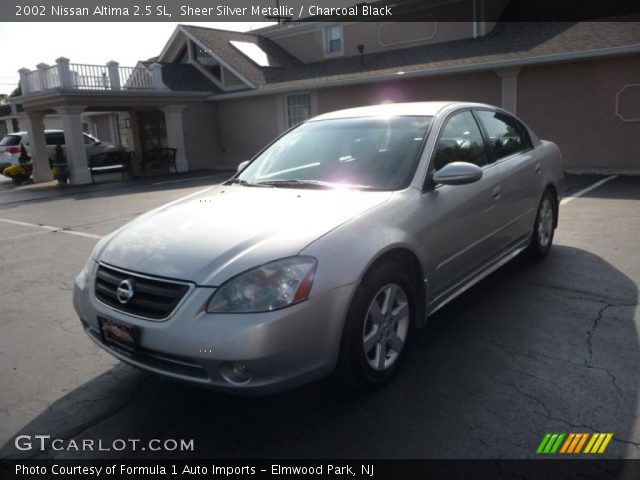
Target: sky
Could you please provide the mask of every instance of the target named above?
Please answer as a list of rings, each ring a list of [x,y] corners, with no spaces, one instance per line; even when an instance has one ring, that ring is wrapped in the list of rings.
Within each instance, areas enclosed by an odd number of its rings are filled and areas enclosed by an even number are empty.
[[[56,23],[52,22],[24,23],[0,23],[0,43],[3,47],[0,63],[0,93],[10,94],[18,84],[19,77],[18,70],[24,67],[34,70],[39,62],[55,65],[55,59],[62,56],[70,59],[71,63],[95,64],[101,65],[113,60],[118,61],[121,66],[135,66],[136,62],[158,55],[170,37],[178,23],[170,22],[139,22],[111,22],[107,23],[91,22]],[[180,22],[180,23],[232,30],[245,31],[269,25],[269,23],[223,22]]]

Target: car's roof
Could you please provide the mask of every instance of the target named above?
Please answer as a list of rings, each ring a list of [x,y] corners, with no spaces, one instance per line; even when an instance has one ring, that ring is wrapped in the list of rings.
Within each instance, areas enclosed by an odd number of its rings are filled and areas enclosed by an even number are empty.
[[[381,116],[434,116],[447,107],[460,106],[458,107],[471,106],[481,106],[483,107],[496,108],[489,105],[475,103],[454,101],[430,101],[428,102],[396,103],[390,103],[360,107],[336,111],[320,115],[313,118],[312,121],[342,118]]]

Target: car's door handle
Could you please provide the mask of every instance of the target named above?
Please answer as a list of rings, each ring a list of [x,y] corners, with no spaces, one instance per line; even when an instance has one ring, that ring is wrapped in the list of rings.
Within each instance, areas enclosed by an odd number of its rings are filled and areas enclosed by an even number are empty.
[[[538,162],[535,167],[535,171],[537,174],[541,174],[542,172],[542,168],[540,164]]]
[[[492,193],[492,198],[497,200],[501,196],[502,192],[502,187],[501,185],[497,185],[499,186],[495,187]]]

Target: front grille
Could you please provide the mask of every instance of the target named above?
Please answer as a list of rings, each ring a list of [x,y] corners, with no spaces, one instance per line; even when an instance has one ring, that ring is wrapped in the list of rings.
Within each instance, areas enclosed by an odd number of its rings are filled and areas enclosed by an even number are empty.
[[[124,312],[151,319],[164,319],[170,315],[190,288],[189,284],[185,283],[152,278],[108,267],[102,264],[98,267],[95,284],[95,292],[96,298],[105,304]],[[118,300],[117,291],[119,285],[126,280],[131,280],[133,287],[133,295],[129,301],[123,304]]]

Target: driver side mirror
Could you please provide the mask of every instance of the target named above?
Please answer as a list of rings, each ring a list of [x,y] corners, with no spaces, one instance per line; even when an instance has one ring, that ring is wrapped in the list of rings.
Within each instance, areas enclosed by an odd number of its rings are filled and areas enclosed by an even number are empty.
[[[241,172],[250,162],[251,161],[247,160],[240,163],[237,168],[237,172]]]
[[[442,184],[445,185],[461,185],[473,183],[481,179],[483,174],[482,169],[474,164],[466,162],[452,162],[431,174],[432,185]]]

